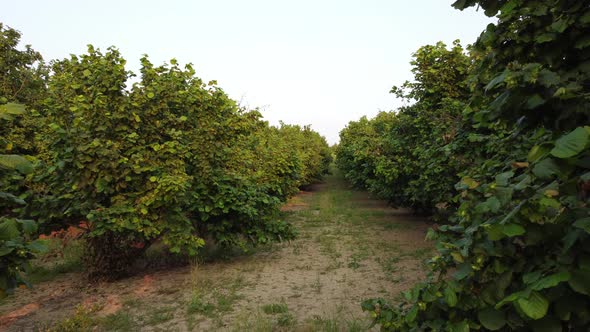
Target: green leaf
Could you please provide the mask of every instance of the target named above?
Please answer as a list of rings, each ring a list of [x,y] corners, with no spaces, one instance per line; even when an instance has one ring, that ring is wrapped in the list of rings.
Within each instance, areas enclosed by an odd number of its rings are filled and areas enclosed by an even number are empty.
[[[541,105],[542,105],[546,102],[544,98],[537,94],[535,94],[529,98],[528,99],[526,104],[526,108],[528,109],[532,109],[536,108]]]
[[[551,145],[549,144],[543,144],[539,145],[535,145],[530,151],[528,155],[527,160],[532,163],[533,163],[544,157],[549,153],[551,149]]]
[[[478,187],[479,185],[479,183],[475,180],[470,177],[465,177],[461,179],[461,183],[465,184],[469,189],[474,189]]]
[[[6,169],[17,170],[23,174],[30,174],[33,170],[33,165],[25,158],[19,155],[0,155],[0,167]]]
[[[520,292],[516,292],[511,294],[503,299],[498,303],[495,306],[496,310],[500,308],[507,303],[513,302],[522,297],[523,296],[523,292],[522,291]]]
[[[46,252],[48,248],[47,247],[42,241],[36,240],[37,241],[33,241],[26,245],[26,246],[30,251],[38,253],[42,253]]]
[[[542,276],[542,272],[540,271],[533,271],[535,272],[531,272],[524,274],[522,278],[524,283],[527,284],[531,284],[539,280]]]
[[[557,34],[555,33],[543,33],[545,34],[538,35],[535,39],[536,42],[539,43],[543,43],[551,41],[557,38]]]
[[[526,232],[525,228],[522,226],[517,224],[511,223],[509,224],[504,224],[502,228],[502,232],[509,237],[519,236],[525,234]]]
[[[590,136],[588,132],[585,128],[579,127],[573,131],[564,136],[560,137],[555,143],[555,147],[551,150],[551,154],[558,158],[569,158],[576,155],[585,149],[590,140]]]
[[[9,115],[21,115],[25,113],[26,112],[25,107],[26,106],[22,104],[12,103],[6,103],[8,104],[0,105],[0,118],[7,118],[4,116]]]
[[[33,220],[20,220],[20,219],[16,221],[21,224],[23,231],[26,234],[32,234],[36,232],[38,227],[37,223]]]
[[[543,278],[535,282],[531,287],[531,289],[536,290],[540,290],[557,286],[561,282],[569,281],[571,276],[569,272],[565,271],[562,271]]]
[[[514,191],[515,190],[511,187],[496,187],[495,190],[495,197],[497,197],[501,205],[505,205],[509,204],[512,198]]]
[[[449,328],[448,326],[450,332],[468,332],[470,331],[468,322],[464,320],[463,321],[455,323],[449,324]]]
[[[0,224],[0,240],[4,240],[6,241],[11,240],[20,236],[20,233],[18,229],[16,220],[14,219],[3,219],[3,220]]]
[[[10,254],[15,248],[11,247],[2,246],[1,248],[0,246],[0,257]]]
[[[486,231],[489,239],[493,241],[497,241],[505,237],[506,236],[503,232],[503,225],[499,224],[492,224],[485,228]]]
[[[445,300],[450,307],[455,307],[458,301],[457,296],[454,290],[453,291],[450,287],[446,287],[443,292]]]
[[[510,179],[514,176],[514,172],[513,171],[509,171],[507,172],[506,172],[499,174],[495,177],[495,181],[497,185],[502,186],[507,186],[509,182]]]
[[[551,29],[556,32],[561,33],[566,30],[569,25],[568,21],[565,19],[560,19],[551,24]]]
[[[562,174],[562,169],[555,159],[547,158],[536,164],[533,169],[533,174],[541,179],[549,179],[555,176],[558,176]]]
[[[549,305],[549,301],[545,297],[539,293],[533,290],[528,298],[521,297],[516,300],[516,303],[521,310],[530,318],[537,320],[543,318],[547,313]]]
[[[458,0],[452,4],[453,7],[457,9],[462,10],[466,8],[467,8],[467,0]]]
[[[454,278],[457,280],[459,280],[463,279],[469,275],[472,271],[471,264],[467,263],[463,263],[458,266],[457,269],[454,274]]]
[[[497,212],[500,209],[501,205],[500,201],[494,195],[486,200],[486,204],[488,205],[490,211],[493,213]]]
[[[585,217],[587,218],[580,219],[575,222],[574,222],[573,226],[578,228],[582,229],[588,233],[590,233],[590,217]]]
[[[506,71],[501,74],[497,76],[488,83],[485,88],[485,91],[490,91],[488,90],[492,89],[501,83],[503,83],[508,73],[507,71]]]
[[[546,87],[549,87],[554,86],[560,83],[560,78],[558,74],[554,72],[547,69],[542,69],[539,73],[538,81]]]
[[[406,315],[405,320],[408,324],[412,323],[416,318],[418,313],[418,306],[416,305],[414,305],[408,312]]]
[[[502,311],[492,308],[488,308],[483,310],[479,311],[477,315],[480,322],[486,329],[494,331],[502,328],[506,323],[505,315]]]
[[[26,205],[26,202],[23,200],[17,197],[12,194],[4,192],[0,192],[0,200],[4,200],[5,201],[4,203],[5,205],[7,201],[8,202],[11,204]]]

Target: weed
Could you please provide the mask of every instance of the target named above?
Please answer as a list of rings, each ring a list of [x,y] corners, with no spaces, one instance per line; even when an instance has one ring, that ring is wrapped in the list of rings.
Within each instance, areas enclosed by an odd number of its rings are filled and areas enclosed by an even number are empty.
[[[277,318],[277,324],[282,327],[291,327],[295,325],[296,324],[296,320],[294,316],[290,313],[287,312],[282,314]]]
[[[220,292],[214,295],[216,297],[217,303],[217,310],[221,312],[228,312],[233,310],[233,304],[238,300],[242,298],[243,297],[238,295],[234,292],[228,293],[224,293]]]
[[[174,317],[174,308],[166,307],[160,307],[162,308],[157,308],[151,311],[146,322],[146,324],[151,325],[156,325],[172,320]]]
[[[143,304],[142,301],[137,298],[129,297],[130,298],[125,298],[122,303],[123,305],[124,306],[128,308],[137,308],[141,306]]]
[[[379,259],[378,261],[381,265],[384,271],[385,272],[389,274],[394,273],[398,271],[396,264],[400,261],[400,257],[396,256],[391,256],[384,259]]]
[[[235,318],[234,322],[231,329],[233,331],[239,332],[243,331],[262,332],[271,332],[275,330],[272,320],[268,317],[259,312],[255,313],[247,312],[243,312]]]
[[[415,250],[411,253],[409,254],[413,257],[417,259],[423,260],[430,257],[431,256],[433,251],[432,248],[427,247],[425,248],[420,248]]]
[[[267,304],[263,306],[262,307],[262,311],[267,314],[275,314],[284,313],[288,312],[288,307],[286,303],[273,303],[271,304]]]
[[[104,330],[109,331],[136,331],[138,324],[129,313],[122,311],[118,311],[118,312],[108,315],[101,319],[100,320],[100,325]],[[83,332],[83,329],[79,330]]]
[[[359,263],[368,257],[368,252],[366,251],[367,249],[364,250],[356,253],[352,255],[348,264],[348,267],[354,270],[359,269],[362,265]]]
[[[215,310],[215,306],[208,302],[203,301],[202,297],[198,293],[194,293],[188,305],[187,312],[189,314],[196,314],[196,313],[211,317]]]
[[[309,286],[317,293],[320,294],[323,286],[320,279],[320,275],[318,274],[315,281]]]
[[[340,306],[337,306],[335,311],[328,317],[324,317],[316,314],[312,319],[307,321],[308,329],[314,331],[336,332],[343,331],[350,331],[354,332],[361,331],[365,331],[369,330],[369,323],[355,317],[350,313],[345,311],[344,307]]]
[[[39,331],[54,332],[72,332],[92,330],[93,327],[97,324],[96,320],[92,318],[92,314],[99,310],[99,307],[93,307],[89,308],[81,305],[79,305],[76,310],[73,316],[67,318],[62,320],[55,323],[50,327],[38,327]]]

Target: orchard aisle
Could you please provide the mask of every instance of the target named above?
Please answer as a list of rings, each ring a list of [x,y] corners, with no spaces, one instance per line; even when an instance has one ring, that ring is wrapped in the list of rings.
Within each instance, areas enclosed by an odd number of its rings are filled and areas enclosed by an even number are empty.
[[[388,208],[383,202],[370,198],[367,193],[350,190],[337,171],[322,184],[316,185],[291,200],[284,208],[285,218],[293,222],[299,231],[297,241],[259,248],[247,254],[235,254],[222,259],[211,253],[206,261],[192,266],[153,272],[111,283],[94,286],[86,284],[78,273],[62,274],[49,281],[36,285],[33,290],[19,290],[15,299],[0,303],[0,323],[14,331],[55,326],[65,330],[70,326],[122,331],[149,330],[191,330],[268,331],[272,330],[321,331],[367,331],[370,322],[360,308],[362,299],[375,297],[394,298],[424,276],[423,262],[431,253],[432,244],[424,241],[427,222],[404,211]]]

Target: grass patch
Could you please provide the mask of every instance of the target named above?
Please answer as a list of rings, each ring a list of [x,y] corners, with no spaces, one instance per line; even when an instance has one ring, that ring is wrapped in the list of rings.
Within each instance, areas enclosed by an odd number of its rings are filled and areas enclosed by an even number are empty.
[[[147,325],[157,325],[172,320],[174,317],[174,308],[168,307],[160,307],[162,308],[157,308],[151,311],[148,315],[146,322]]]
[[[417,259],[423,260],[429,258],[433,255],[433,249],[428,247],[424,248],[420,248],[415,250],[410,253],[408,253],[408,255]]]
[[[91,331],[97,324],[97,322],[92,316],[95,312],[99,310],[99,307],[92,307],[90,308],[79,305],[76,309],[74,315],[59,321],[55,322],[49,326],[38,326],[34,329],[39,331],[54,332],[68,332],[87,331]]]
[[[285,328],[288,327],[292,327],[296,325],[296,318],[290,313],[286,312],[278,316],[277,321],[277,325]]]
[[[134,318],[128,313],[123,311],[121,311],[108,315],[101,319],[100,320],[100,325],[104,330],[109,331],[122,331],[120,332],[129,331],[135,331],[138,329],[138,325]]]
[[[244,312],[237,316],[232,325],[231,331],[240,332],[244,331],[261,332],[271,332],[276,330],[275,324],[272,319],[266,316],[259,312],[253,314],[249,312]]]
[[[244,297],[237,292],[246,285],[242,277],[238,277],[233,279],[219,280],[213,281],[208,279],[198,280],[197,266],[193,270],[193,288],[191,297],[187,304],[186,312],[188,316],[189,324],[194,321],[193,315],[200,315],[211,319],[218,320],[225,313],[233,311],[235,303]]]
[[[400,257],[395,256],[391,256],[383,259],[379,258],[377,259],[378,263],[382,266],[384,272],[389,273],[393,273],[398,271],[398,269],[396,265],[400,261]]]
[[[341,320],[337,318],[328,318],[320,316],[314,316],[312,319],[307,321],[308,329],[312,331],[331,332],[338,332],[343,331],[356,332],[365,331],[369,330],[369,325],[365,322],[358,319],[345,319]]]
[[[352,258],[351,256],[351,261],[349,262],[347,266],[352,269],[355,270],[361,267],[361,265],[359,261],[353,256]]]
[[[286,303],[274,303],[272,304],[267,304],[263,306],[262,307],[262,311],[266,314],[277,314],[284,313],[288,312],[288,307]]]

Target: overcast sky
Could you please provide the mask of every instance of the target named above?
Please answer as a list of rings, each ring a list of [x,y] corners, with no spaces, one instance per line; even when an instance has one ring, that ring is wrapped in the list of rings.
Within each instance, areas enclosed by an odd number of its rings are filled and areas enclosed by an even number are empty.
[[[310,124],[332,143],[338,142],[338,133],[347,123],[364,115],[372,116],[381,110],[393,110],[402,104],[388,93],[391,87],[411,78],[410,67],[411,54],[421,46],[442,41],[450,45],[454,39],[460,39],[464,45],[472,43],[491,20],[473,9],[462,12],[451,8],[452,0],[245,0],[141,1],[137,0],[66,1],[0,0],[0,21],[23,33],[22,42],[41,52],[46,60],[58,59],[85,52],[87,43],[103,49],[115,45],[127,60],[129,69],[137,73],[141,54],[148,54],[152,62],[158,65],[175,57],[181,63],[193,63],[198,75],[206,81],[215,80],[234,99],[251,108],[260,107],[265,119],[276,125],[279,120],[295,124]]]

